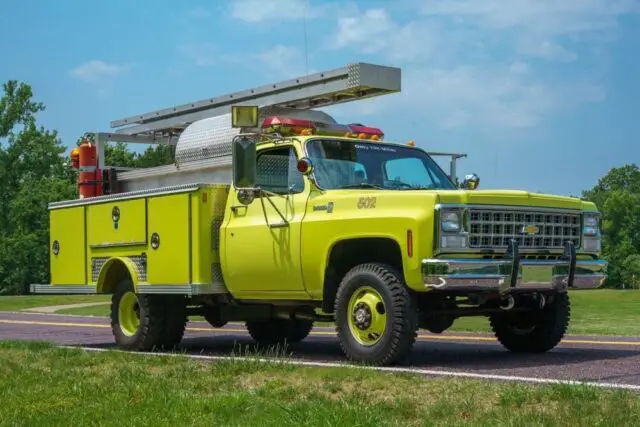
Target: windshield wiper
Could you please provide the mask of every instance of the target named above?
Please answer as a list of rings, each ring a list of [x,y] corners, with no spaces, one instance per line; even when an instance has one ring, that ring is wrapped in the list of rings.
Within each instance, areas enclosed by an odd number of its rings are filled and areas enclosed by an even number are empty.
[[[411,190],[431,190],[436,188],[432,186],[413,186],[409,187],[400,188],[398,189],[404,191]]]
[[[383,187],[368,183],[364,183],[350,184],[349,184],[337,187],[335,187],[339,189],[358,188],[366,188],[379,189],[384,190],[385,188]]]

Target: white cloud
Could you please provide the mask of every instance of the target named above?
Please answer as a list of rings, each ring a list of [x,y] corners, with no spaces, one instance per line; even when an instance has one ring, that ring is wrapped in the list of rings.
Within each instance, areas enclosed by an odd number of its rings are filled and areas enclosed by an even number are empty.
[[[376,62],[381,57],[403,67],[403,89],[401,95],[379,98],[361,103],[368,113],[407,107],[444,128],[467,128],[491,132],[528,129],[540,125],[544,119],[557,111],[604,99],[607,93],[594,72],[579,67],[580,61],[594,59],[588,56],[591,50],[615,38],[619,18],[625,14],[638,11],[638,2],[630,0],[538,0],[423,0],[418,13],[397,15],[409,16],[403,21],[394,18],[396,10],[371,9],[337,17],[337,31],[328,40],[329,49],[340,49],[374,57],[371,61]],[[568,71],[560,67],[573,67]]]
[[[424,15],[453,17],[463,20],[468,25],[476,25],[494,29],[525,28],[531,31],[552,35],[559,35],[607,30],[617,26],[616,17],[631,12],[638,11],[639,3],[635,0],[532,0],[424,0],[422,10]]]
[[[467,26],[481,29],[512,38],[516,44],[517,52],[547,59],[575,59],[575,54],[569,51],[562,43],[567,43],[597,39],[605,40],[615,36],[618,25],[618,19],[623,15],[640,11],[640,3],[636,0],[536,0],[486,0],[482,1],[468,0],[424,0],[421,11],[424,16],[432,18],[447,18]]]
[[[274,77],[284,79],[296,77],[305,73],[305,59],[297,48],[278,44],[271,48],[253,55],[253,57],[260,61],[271,73]]]
[[[415,22],[411,22],[403,26],[393,21],[384,9],[370,9],[361,14],[356,12],[353,16],[342,17],[338,18],[338,30],[330,41],[329,47],[333,49],[354,48],[366,54],[382,54],[394,60],[412,60],[429,54],[433,48],[433,30],[431,26]]]
[[[305,13],[308,20],[322,16],[324,8],[320,6],[318,7],[309,7],[308,0],[235,0],[231,7],[231,14],[233,18],[252,23],[267,21],[275,22],[280,21],[291,21],[304,19]]]
[[[89,83],[98,83],[107,77],[115,77],[129,72],[132,66],[128,65],[111,64],[100,60],[92,60],[87,62],[86,62],[71,70],[71,75],[76,78]]]

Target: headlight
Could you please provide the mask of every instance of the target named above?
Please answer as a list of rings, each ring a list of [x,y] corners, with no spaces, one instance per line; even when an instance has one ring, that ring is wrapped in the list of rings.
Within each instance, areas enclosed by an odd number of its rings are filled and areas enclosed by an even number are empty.
[[[590,214],[586,214],[584,218],[583,229],[583,235],[591,237],[600,237],[600,219],[599,215]]]
[[[441,217],[441,227],[443,231],[448,232],[457,232],[461,230],[461,224],[460,215],[458,211],[443,211]]]
[[[601,240],[600,219],[600,215],[588,213],[584,215],[583,222],[583,228],[582,232],[583,236],[583,242],[582,246],[584,251],[588,252],[599,253],[601,250]]]
[[[464,209],[445,209],[440,210],[439,217],[440,238],[439,245],[441,249],[462,249],[468,247],[468,236],[466,232],[464,222],[465,220]]]

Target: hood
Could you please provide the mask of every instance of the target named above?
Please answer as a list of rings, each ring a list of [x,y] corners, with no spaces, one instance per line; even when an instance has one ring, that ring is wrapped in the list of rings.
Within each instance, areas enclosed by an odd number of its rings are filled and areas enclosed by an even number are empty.
[[[584,202],[577,198],[556,195],[544,194],[515,190],[442,190],[438,192],[438,203],[445,204],[475,204],[523,206],[574,209],[579,210],[592,207],[590,203]]]

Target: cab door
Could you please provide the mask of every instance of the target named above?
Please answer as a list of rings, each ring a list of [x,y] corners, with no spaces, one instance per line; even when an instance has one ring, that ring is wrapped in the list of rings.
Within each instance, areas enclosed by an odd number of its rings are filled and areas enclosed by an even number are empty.
[[[304,291],[300,259],[301,223],[305,213],[309,190],[309,185],[297,170],[296,165],[300,154],[294,145],[281,143],[258,149],[257,158],[257,185],[265,190],[277,194],[254,199],[248,206],[239,203],[233,189],[229,199],[229,221],[226,227],[223,264],[225,281],[230,291],[240,297],[245,296],[255,298],[308,298],[308,294]]]

